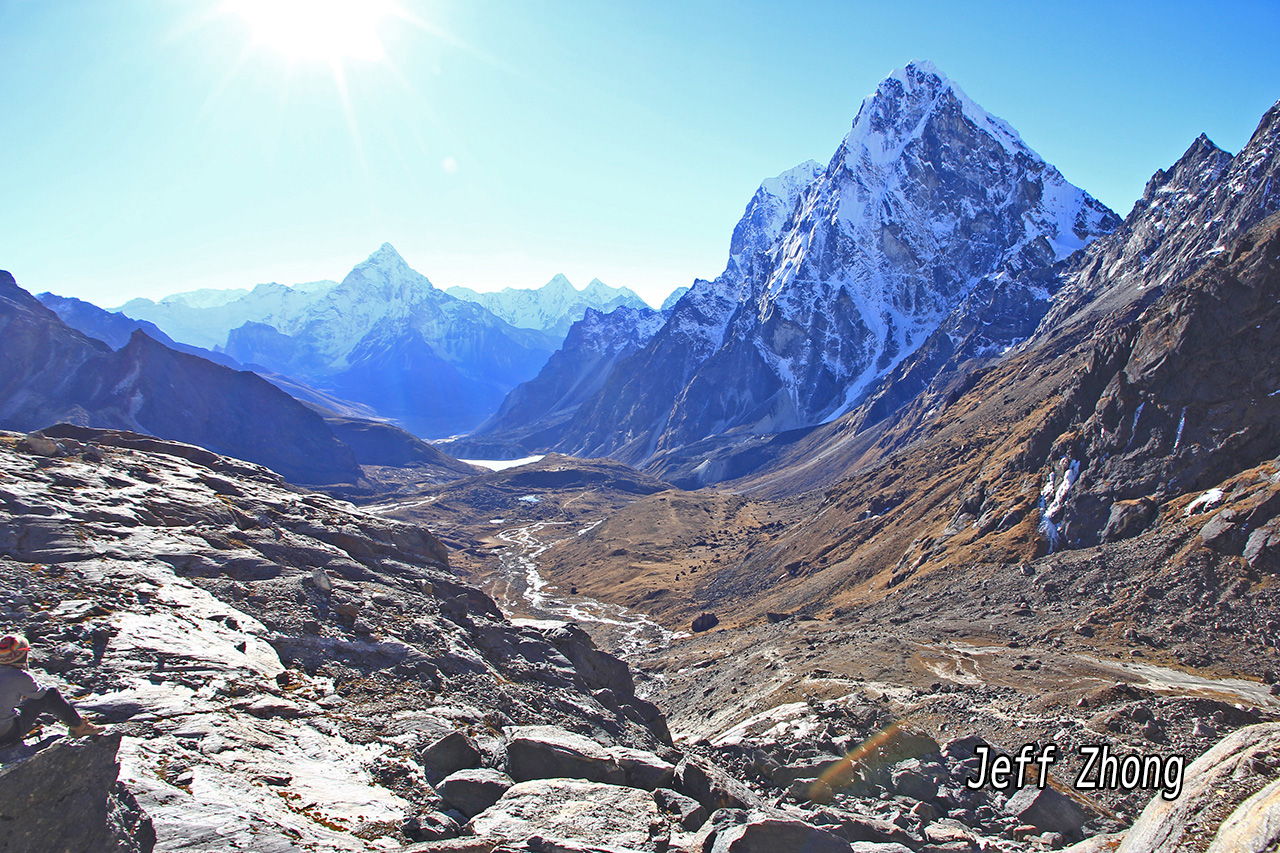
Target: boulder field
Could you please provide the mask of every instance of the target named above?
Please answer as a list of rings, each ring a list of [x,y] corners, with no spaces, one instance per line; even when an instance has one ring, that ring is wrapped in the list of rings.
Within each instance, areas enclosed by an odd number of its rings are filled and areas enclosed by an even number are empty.
[[[943,740],[923,728],[899,723],[870,698],[816,699],[745,721],[719,737],[673,743],[662,711],[644,697],[626,663],[598,649],[581,627],[566,623],[512,624],[486,595],[453,575],[443,546],[425,529],[378,517],[342,501],[293,489],[266,469],[185,445],[103,430],[79,439],[0,433],[0,631],[22,631],[32,640],[32,671],[109,727],[107,736],[73,740],[52,724],[0,755],[0,850],[535,851],[566,853],[800,851],[879,853],[1003,850],[1261,850],[1275,849],[1280,762],[1275,723],[1241,712],[1234,732],[1188,767],[1176,800],[1156,793],[1133,827],[1064,785],[969,788],[986,758],[1014,747],[967,735]]]

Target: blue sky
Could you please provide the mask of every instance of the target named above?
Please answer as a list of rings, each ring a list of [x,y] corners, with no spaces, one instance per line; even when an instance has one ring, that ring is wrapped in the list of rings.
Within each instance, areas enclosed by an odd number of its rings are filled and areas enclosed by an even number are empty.
[[[1265,109],[1280,98],[1280,3],[800,2],[580,2],[576,0],[396,0],[399,11],[375,23],[379,57],[294,58],[223,0],[5,0],[0,5],[0,262],[26,289],[78,296],[105,306],[191,289],[339,278],[386,240],[439,287],[536,287],[562,271],[581,288],[593,277],[631,287],[655,303],[675,287],[722,271],[732,228],[759,181],[807,159],[829,160],[863,99],[890,70],[914,59],[931,59],[983,107],[1008,121],[1069,179],[1125,215],[1154,170],[1170,165],[1201,131],[1233,153],[1244,145]]]

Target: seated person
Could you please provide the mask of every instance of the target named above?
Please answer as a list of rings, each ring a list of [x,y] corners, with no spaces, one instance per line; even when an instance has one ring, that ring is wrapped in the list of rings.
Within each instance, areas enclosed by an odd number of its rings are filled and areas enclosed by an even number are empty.
[[[0,638],[0,747],[12,746],[20,742],[35,726],[40,716],[45,713],[52,714],[67,726],[71,735],[77,737],[101,734],[105,729],[86,720],[64,699],[56,688],[40,686],[27,670],[29,644],[22,635],[7,635]]]

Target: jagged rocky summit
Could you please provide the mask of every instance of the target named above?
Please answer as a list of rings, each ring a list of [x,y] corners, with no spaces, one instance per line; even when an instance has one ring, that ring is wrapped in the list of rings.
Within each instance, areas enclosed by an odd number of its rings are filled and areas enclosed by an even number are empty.
[[[984,279],[1047,267],[1116,227],[1119,219],[1037,156],[1005,122],[985,112],[930,63],[914,63],[891,74],[862,104],[851,130],[825,168],[810,162],[763,184],[735,230],[727,270],[713,282],[699,281],[674,307],[663,328],[639,351],[619,364],[596,395],[580,407],[556,449],[581,455],[611,455],[634,464],[712,436],[731,433],[775,433],[832,420],[857,405],[871,386],[916,350]]]

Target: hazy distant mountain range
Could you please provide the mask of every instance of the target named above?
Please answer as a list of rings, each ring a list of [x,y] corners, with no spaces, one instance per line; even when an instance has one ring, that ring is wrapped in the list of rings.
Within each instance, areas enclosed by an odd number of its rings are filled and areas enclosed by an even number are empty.
[[[560,274],[539,289],[480,294],[465,288],[437,289],[426,277],[409,268],[392,246],[386,244],[339,282],[322,281],[289,287],[271,282],[248,290],[182,292],[157,301],[135,298],[120,308],[122,314],[152,323],[178,342],[209,348],[267,374],[292,393],[290,379],[398,422],[420,435],[436,437],[467,430],[493,413],[513,385],[532,377],[562,341],[571,324],[590,309],[609,311],[621,305],[648,310],[648,306],[628,288],[612,288],[595,279],[580,292]]]
[[[536,289],[506,288],[498,292],[480,293],[464,287],[450,287],[446,291],[449,295],[482,305],[515,327],[546,331],[563,339],[572,324],[583,317],[589,308],[606,314],[622,305],[634,309],[648,309],[649,305],[627,287],[613,288],[594,278],[584,289],[578,291],[563,274],[558,274],[546,284]]]

